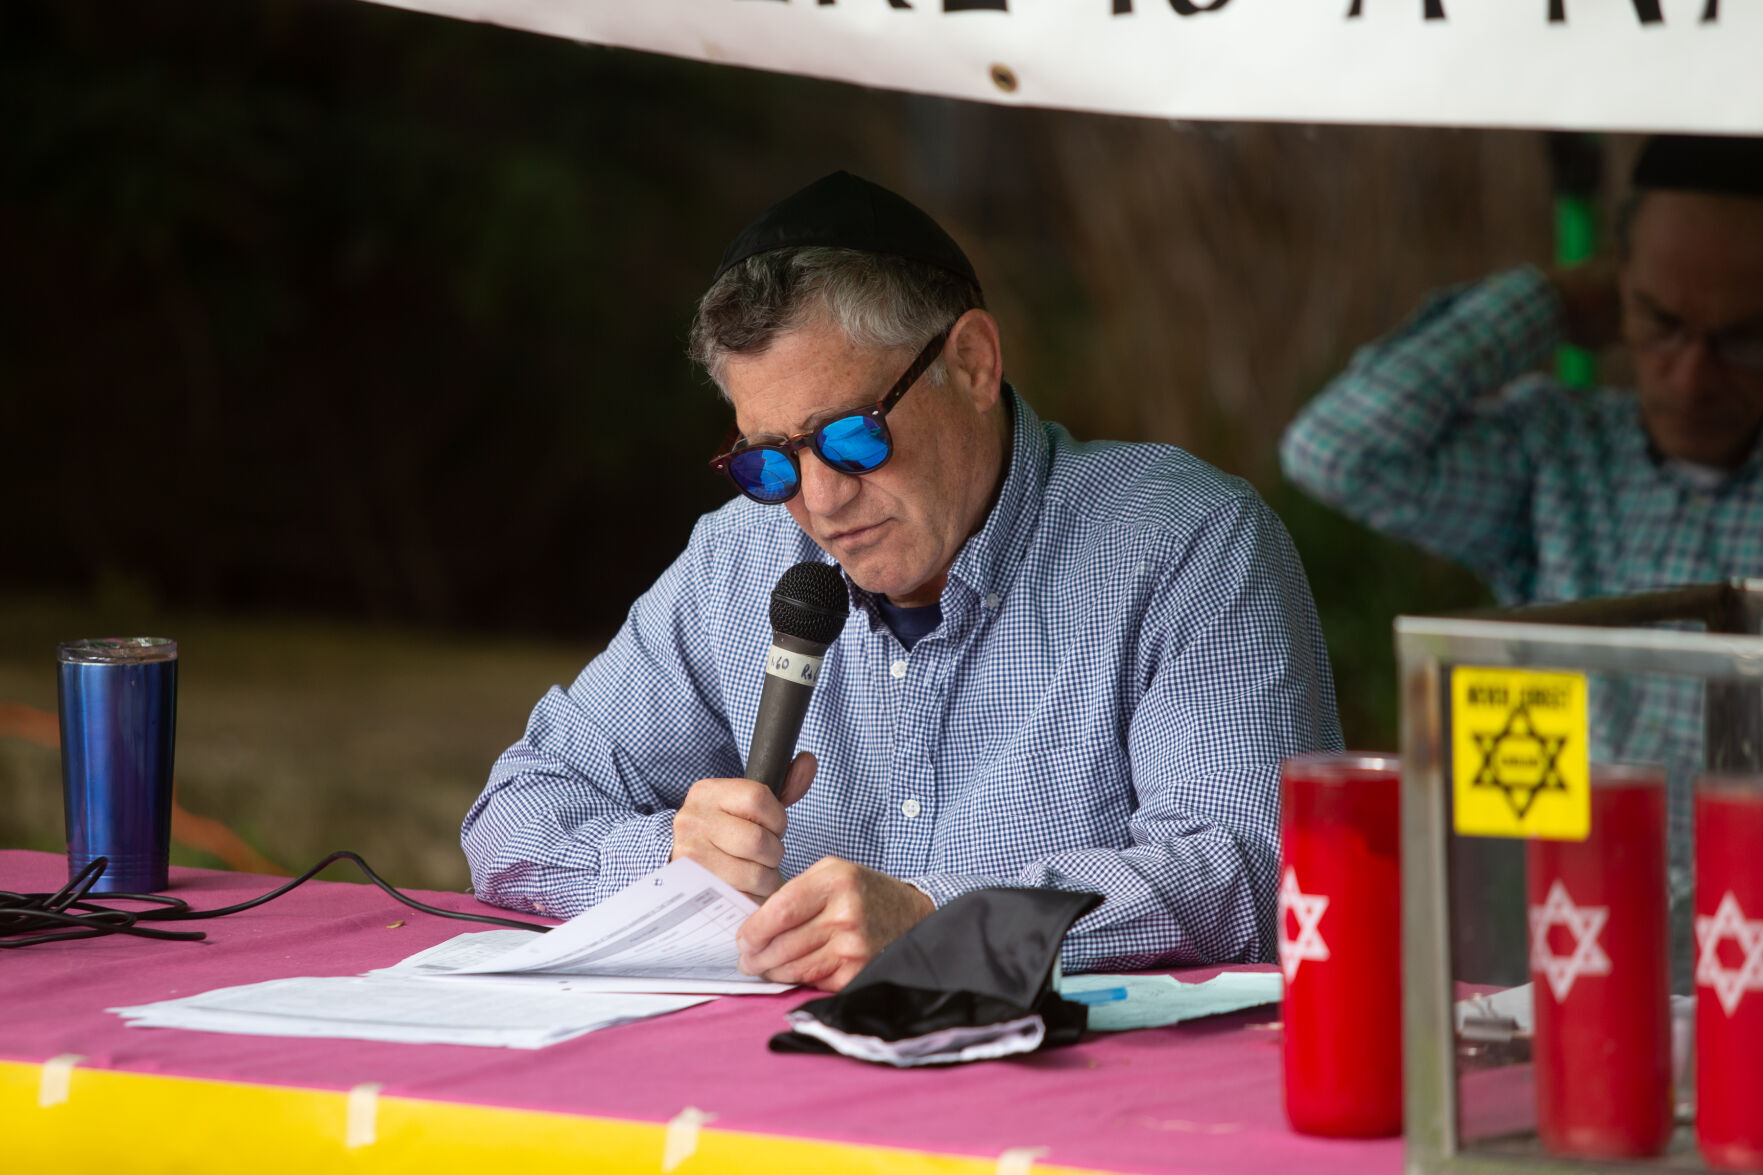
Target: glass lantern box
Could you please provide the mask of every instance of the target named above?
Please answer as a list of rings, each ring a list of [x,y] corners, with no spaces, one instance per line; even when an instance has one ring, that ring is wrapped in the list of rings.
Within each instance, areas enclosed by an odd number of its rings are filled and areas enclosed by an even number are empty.
[[[1763,580],[1745,580],[1624,597],[1442,617],[1399,617],[1394,625],[1401,695],[1405,1128],[1410,1172],[1630,1171],[1637,1167],[1763,1171]]]

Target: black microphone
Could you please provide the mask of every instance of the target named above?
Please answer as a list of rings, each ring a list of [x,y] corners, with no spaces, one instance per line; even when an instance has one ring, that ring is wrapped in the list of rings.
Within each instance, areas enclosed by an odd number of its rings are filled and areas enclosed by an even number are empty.
[[[824,563],[806,560],[789,568],[780,578],[771,596],[770,615],[775,633],[766,661],[766,674],[744,777],[766,785],[774,795],[781,793],[824,653],[846,624],[849,608],[848,592],[840,572]]]

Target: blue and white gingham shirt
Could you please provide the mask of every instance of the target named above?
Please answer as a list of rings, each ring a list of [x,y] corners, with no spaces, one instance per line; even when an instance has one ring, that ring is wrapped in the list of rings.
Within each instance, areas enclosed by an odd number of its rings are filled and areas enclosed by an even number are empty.
[[[1288,430],[1280,451],[1287,476],[1313,495],[1367,525],[1459,563],[1481,575],[1505,604],[1631,594],[1668,587],[1763,574],[1763,443],[1728,477],[1711,481],[1656,457],[1632,390],[1568,388],[1537,372],[1562,340],[1561,306],[1546,276],[1529,266],[1435,295],[1402,329],[1358,351],[1349,367],[1317,396]],[[1656,763],[1672,768],[1678,781],[1670,800],[1673,891],[1680,900],[1690,892],[1691,794],[1686,778],[1702,763],[1702,688],[1696,680],[1634,676],[1593,678],[1593,754],[1599,761]]]
[[[831,854],[909,881],[940,904],[974,887],[1032,885],[1101,892],[1107,900],[1073,928],[1062,959],[1069,970],[1272,957],[1280,759],[1300,751],[1341,746],[1332,681],[1308,585],[1283,525],[1247,485],[1170,446],[1075,442],[1013,395],[1014,435],[1008,477],[983,528],[960,549],[941,599],[943,623],[907,653],[880,617],[873,598],[852,584],[853,613],[824,661],[798,746],[820,759],[812,789],[790,809],[781,870],[786,879]],[[828,558],[783,511],[738,498],[698,521],[685,552],[637,602],[620,632],[567,691],[553,687],[536,706],[525,736],[502,756],[464,822],[463,842],[480,898],[567,918],[669,860],[672,816],[696,779],[740,775],[762,691],[770,590],[789,565]]]

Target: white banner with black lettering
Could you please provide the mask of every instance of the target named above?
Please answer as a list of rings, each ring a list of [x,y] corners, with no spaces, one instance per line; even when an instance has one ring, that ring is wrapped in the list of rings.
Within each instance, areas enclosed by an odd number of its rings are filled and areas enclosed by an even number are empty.
[[[589,42],[887,88],[1004,103],[1191,119],[1542,127],[1575,129],[1763,132],[1763,0],[383,0],[396,6]]]

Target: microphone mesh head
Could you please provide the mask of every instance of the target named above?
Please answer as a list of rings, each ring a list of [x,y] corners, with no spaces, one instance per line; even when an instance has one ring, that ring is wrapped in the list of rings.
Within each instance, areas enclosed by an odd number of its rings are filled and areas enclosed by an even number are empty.
[[[792,566],[780,578],[771,596],[770,617],[775,631],[803,640],[826,645],[834,640],[845,625],[849,610],[849,596],[843,578],[834,567],[817,561],[805,561]]]

